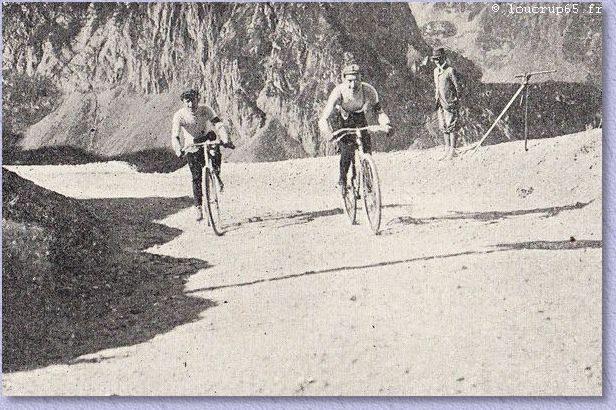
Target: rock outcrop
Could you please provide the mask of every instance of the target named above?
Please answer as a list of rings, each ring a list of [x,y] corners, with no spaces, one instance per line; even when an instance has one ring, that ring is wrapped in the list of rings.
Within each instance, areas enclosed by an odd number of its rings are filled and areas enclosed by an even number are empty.
[[[570,82],[589,83],[601,89],[602,33],[601,4],[597,3],[574,4],[570,3],[498,3],[496,9],[492,3],[410,3],[410,7],[426,41],[433,46],[441,45],[465,55],[481,68],[484,82],[511,82],[515,74],[546,69],[557,69],[558,73],[550,79]]]

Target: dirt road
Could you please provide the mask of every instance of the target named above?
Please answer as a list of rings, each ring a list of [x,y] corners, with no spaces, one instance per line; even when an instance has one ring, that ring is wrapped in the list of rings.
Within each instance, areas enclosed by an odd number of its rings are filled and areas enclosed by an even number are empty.
[[[225,235],[218,239],[186,209],[160,222],[184,231],[170,242],[147,251],[163,255],[204,259],[212,266],[192,275],[185,292],[215,301],[217,305],[202,312],[200,319],[137,345],[111,349],[82,357],[80,362],[3,375],[5,395],[598,395],[601,391],[601,130],[532,142],[528,153],[519,142],[484,148],[476,156],[455,159],[452,163],[436,162],[439,150],[375,154],[383,186],[383,234],[374,237],[361,218],[358,227],[347,224],[334,188],[338,163],[333,157],[258,164],[224,164],[227,186],[223,201],[229,226]],[[55,167],[11,167],[15,172],[49,189],[78,198],[185,196],[190,192],[187,168],[168,175],[137,174],[122,162]]]

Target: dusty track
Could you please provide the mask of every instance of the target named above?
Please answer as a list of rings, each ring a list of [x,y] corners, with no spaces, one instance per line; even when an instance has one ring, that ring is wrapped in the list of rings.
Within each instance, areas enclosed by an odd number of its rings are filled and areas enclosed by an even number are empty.
[[[526,154],[520,142],[484,148],[475,156],[438,164],[436,150],[375,155],[383,185],[383,233],[375,237],[364,224],[351,227],[341,212],[335,189],[337,159],[321,158],[262,164],[225,164],[228,231],[221,239],[213,236],[204,224],[196,225],[188,208],[159,222],[184,231],[172,241],[148,250],[159,255],[206,260],[211,266],[190,277],[185,292],[212,300],[218,305],[202,312],[200,321],[180,326],[139,345],[105,350],[85,357],[78,363],[4,375],[4,395],[582,395],[601,395],[601,133],[592,132],[532,142]],[[190,193],[187,168],[168,175],[138,174],[121,163],[58,167],[12,167],[20,175],[65,195],[81,198],[146,197],[178,197]]]

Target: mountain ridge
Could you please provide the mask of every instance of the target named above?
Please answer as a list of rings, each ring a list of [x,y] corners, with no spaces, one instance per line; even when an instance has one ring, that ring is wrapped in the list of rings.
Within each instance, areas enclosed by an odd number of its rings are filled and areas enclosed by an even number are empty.
[[[181,105],[178,96],[182,89],[192,87],[202,90],[203,101],[214,108],[227,124],[238,147],[255,145],[255,139],[269,120],[275,120],[273,141],[291,140],[290,145],[300,144],[304,156],[325,155],[332,150],[319,134],[316,121],[329,92],[339,79],[339,68],[350,60],[359,63],[365,70],[364,79],[378,89],[384,109],[392,119],[396,134],[388,137],[375,135],[375,149],[386,151],[418,146],[427,147],[441,143],[430,124],[435,120],[432,104],[432,68],[425,63],[430,48],[411,8],[402,3],[338,4],[294,3],[222,4],[135,3],[121,4],[98,3],[73,5],[72,4],[12,4],[5,6],[3,83],[9,92],[4,100],[7,115],[3,122],[3,140],[16,141],[14,134],[23,136],[18,145],[27,150],[53,145],[70,145],[98,155],[113,156],[147,149],[168,148],[171,116]],[[474,92],[461,116],[466,124],[460,132],[461,140],[468,142],[479,139],[495,117],[495,104],[504,106],[510,96],[502,85],[481,83],[482,67],[453,50],[450,58],[466,79],[468,89]],[[28,104],[17,100],[14,83],[37,78],[47,79],[57,87],[43,105],[34,102],[26,113],[12,107]],[[556,127],[542,131],[550,136],[582,130],[600,106],[600,99],[595,98],[593,107],[576,114],[573,126],[565,129]],[[271,146],[274,156],[245,154],[254,161],[285,159],[288,151]],[[495,141],[507,140],[520,133],[516,122],[502,126],[514,130],[509,134],[499,131]],[[28,114],[33,112],[43,119],[28,123]],[[550,107],[539,106],[539,114],[546,115]]]

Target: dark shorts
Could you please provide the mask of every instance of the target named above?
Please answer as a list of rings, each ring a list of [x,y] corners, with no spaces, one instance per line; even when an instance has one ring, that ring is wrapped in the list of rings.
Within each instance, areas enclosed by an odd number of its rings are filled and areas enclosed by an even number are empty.
[[[355,151],[357,147],[355,134],[353,133],[339,140],[338,145],[340,153],[340,165],[339,184],[346,185],[347,181],[347,175],[355,159]],[[339,110],[331,124],[333,131],[343,128],[357,128],[366,127],[368,124],[364,113],[350,113],[345,119]],[[371,142],[369,133],[362,130],[361,139],[365,153],[371,153]],[[352,176],[355,177],[355,170],[353,166],[352,171]]]
[[[363,112],[357,112],[349,113],[346,119],[339,110],[335,114],[331,124],[333,131],[343,128],[359,128],[368,126],[367,120]],[[354,149],[356,142],[355,134],[350,134],[344,137],[339,140],[339,149],[342,150],[342,145],[352,145]],[[362,131],[362,143],[364,146],[364,151],[371,154],[371,141],[369,133],[366,131]]]
[[[202,203],[202,171],[205,164],[205,158],[204,149],[199,149],[199,151],[192,153],[187,153],[186,157],[192,177],[192,182],[194,202],[196,206],[200,206]],[[212,166],[216,175],[220,175],[222,157],[220,147],[216,146],[217,147],[208,150],[208,154],[212,161]]]

